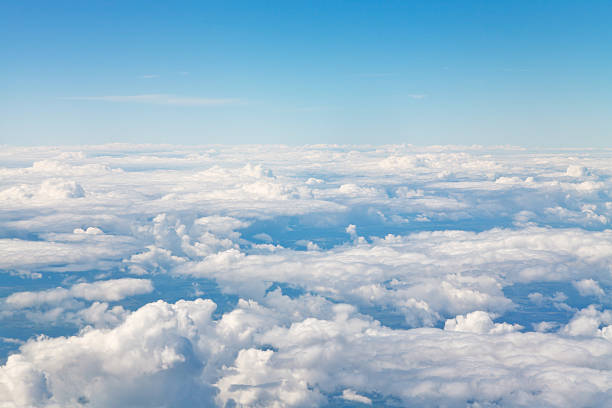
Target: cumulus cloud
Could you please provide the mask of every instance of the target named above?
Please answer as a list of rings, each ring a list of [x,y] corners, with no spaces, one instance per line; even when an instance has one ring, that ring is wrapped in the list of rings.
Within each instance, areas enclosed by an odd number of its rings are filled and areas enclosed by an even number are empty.
[[[74,235],[75,234],[85,234],[96,235],[103,234],[102,230],[96,227],[87,227],[87,229],[77,228],[73,230]]]
[[[99,146],[43,147],[4,147],[0,152],[0,327],[7,328],[0,341],[0,406],[313,406],[331,404],[422,406],[605,406],[611,404],[612,319],[606,293],[612,282],[612,156],[606,151],[553,152],[506,147],[409,146],[173,146],[112,144]],[[238,102],[157,95],[96,97],[91,100],[205,106]]]
[[[612,340],[612,311],[608,310],[599,310],[593,305],[590,306],[577,312],[567,325],[564,326],[561,330],[562,333],[572,336],[601,336]]]
[[[96,326],[113,326],[121,322],[128,312],[120,305],[110,306],[108,302],[116,302],[131,296],[150,293],[154,290],[151,280],[145,279],[123,278],[87,283],[79,283],[67,288],[60,287],[39,291],[28,291],[12,293],[0,302],[3,307],[2,317],[21,316],[40,323],[47,322],[70,322],[76,324],[87,323]],[[84,302],[92,302],[89,306]]]
[[[603,296],[605,293],[596,281],[592,279],[585,279],[573,282],[573,284],[582,296]]]
[[[507,333],[522,329],[522,326],[518,325],[511,325],[507,323],[494,323],[489,313],[481,311],[475,311],[464,315],[460,315],[446,321],[444,326],[444,330],[485,334],[492,334]]]
[[[34,200],[38,201],[57,200],[72,198],[80,198],[85,196],[85,191],[79,184],[74,181],[67,181],[59,179],[49,179],[42,182],[40,186],[34,186],[24,185],[14,186],[0,192],[0,200]]]
[[[333,305],[328,311],[304,319],[292,316],[293,309],[270,309],[251,302],[241,302],[236,309],[217,320],[211,318],[216,305],[211,300],[173,303],[154,302],[127,316],[124,322],[111,330],[93,329],[69,338],[38,338],[26,343],[0,367],[0,401],[6,405],[23,406],[65,406],[87,401],[95,406],[117,406],[131,403],[185,406],[192,404],[254,406],[299,406],[325,404],[338,389],[345,400],[369,404],[371,399],[363,395],[373,393],[405,405],[440,406],[462,405],[467,400],[479,405],[530,406],[602,406],[612,401],[612,375],[606,362],[612,354],[612,343],[603,338],[563,337],[553,334],[500,331],[495,335],[434,329],[392,330],[355,313],[350,305]]]
[[[83,283],[77,284],[71,287],[70,291],[73,296],[89,300],[93,300],[116,301],[122,299],[127,296],[131,296],[137,294],[148,293],[152,291],[153,287],[150,280],[144,279],[136,279],[125,278],[105,281],[100,281],[92,283]]]

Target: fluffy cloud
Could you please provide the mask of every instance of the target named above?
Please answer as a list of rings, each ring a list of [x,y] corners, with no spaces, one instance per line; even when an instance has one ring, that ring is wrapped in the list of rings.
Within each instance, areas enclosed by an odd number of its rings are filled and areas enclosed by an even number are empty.
[[[605,293],[596,281],[592,279],[584,279],[582,280],[573,282],[574,285],[579,292],[583,296],[603,296]]]
[[[50,179],[43,181],[41,185],[36,187],[25,185],[14,186],[0,192],[0,200],[20,201],[27,200],[31,200],[39,202],[55,201],[70,198],[80,198],[85,196],[85,192],[81,186],[74,181],[67,181],[59,179]]]
[[[481,311],[476,311],[464,315],[460,315],[446,321],[444,326],[444,330],[485,334],[492,334],[507,333],[522,329],[522,326],[518,325],[511,325],[507,323],[494,323],[491,317],[488,313]]]
[[[0,150],[0,326],[7,329],[0,339],[0,406],[307,406],[342,404],[420,406],[610,406],[612,317],[606,294],[612,286],[612,158],[609,152],[528,150],[508,147],[407,146],[170,146],[112,144],[100,146],[46,147],[8,147]]]
[[[92,238],[91,235],[79,234],[74,241],[72,237],[60,236],[67,239],[49,241],[41,240],[34,241],[14,238],[0,239],[0,250],[4,255],[0,260],[0,268],[6,270],[64,270],[107,269],[121,262],[120,256],[129,254],[134,249],[134,241],[129,239],[123,239],[116,237],[100,237]]]
[[[117,301],[132,295],[152,292],[153,288],[151,281],[146,279],[123,278],[119,279],[103,281],[99,281],[91,283],[81,283],[74,285],[69,289],[59,288],[47,290],[39,292],[22,292],[14,293],[6,298],[5,303],[10,306],[16,308],[23,308],[41,305],[42,304],[54,304],[70,298],[80,298],[88,300]]]
[[[283,310],[266,308],[251,302],[241,302],[236,309],[216,321],[211,317],[216,305],[208,299],[168,304],[160,301],[145,306],[127,317],[123,323],[113,329],[91,329],[70,338],[42,338],[30,340],[0,368],[0,403],[6,406],[71,406],[86,402],[99,407],[131,404],[189,406],[193,404],[253,406],[302,406],[323,404],[339,392],[344,399],[369,404],[373,392],[384,400],[399,401],[404,405],[439,406],[459,406],[469,400],[472,404],[514,406],[604,406],[612,401],[612,366],[606,363],[612,356],[612,343],[600,337],[565,337],[557,334],[525,333],[501,330],[489,335],[481,330],[455,331],[432,329],[393,330],[355,313],[350,305],[323,305],[325,310],[304,319],[296,315],[290,306]],[[471,324],[487,318],[477,313],[463,318]],[[293,301],[305,307],[306,299]]]
[[[153,285],[150,279],[121,278],[89,283],[79,283],[67,288],[60,287],[39,291],[27,291],[13,293],[4,299],[0,299],[0,304],[3,308],[0,318],[25,318],[37,323],[49,323],[54,324],[69,323],[79,325],[88,324],[98,327],[113,327],[122,322],[128,311],[120,305],[111,306],[108,302],[116,302],[131,296],[153,292]]]
[[[608,310],[600,311],[593,305],[588,306],[590,307],[578,311],[566,326],[561,329],[562,333],[572,336],[602,336],[611,340],[612,340],[612,311]]]

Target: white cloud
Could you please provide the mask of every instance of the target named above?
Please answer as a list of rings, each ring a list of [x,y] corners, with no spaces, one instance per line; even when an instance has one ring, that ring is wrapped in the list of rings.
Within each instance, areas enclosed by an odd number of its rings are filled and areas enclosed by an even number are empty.
[[[591,304],[588,308],[585,308],[577,312],[567,325],[566,325],[561,329],[561,333],[573,336],[602,336],[612,340],[612,311],[608,310],[601,311]]]
[[[103,281],[99,281],[92,283],[80,283],[72,286],[70,290],[73,296],[89,300],[116,301],[126,297],[138,294],[153,292],[153,286],[150,280],[142,279],[122,278],[124,279],[118,279]]]
[[[507,323],[494,323],[490,315],[483,311],[476,311],[463,315],[459,315],[452,319],[448,319],[445,323],[444,330],[475,333],[486,334],[501,334],[516,331],[522,329],[522,326],[518,325],[511,325]]]
[[[62,288],[58,288],[35,292],[19,292],[9,295],[5,300],[6,304],[14,308],[25,308],[47,304],[58,304],[66,300],[73,298],[78,298],[91,301],[95,300],[108,301],[117,301],[129,296],[153,292],[153,287],[152,282],[147,279],[122,278],[110,280],[76,284],[68,289]]]
[[[38,291],[15,292],[4,299],[0,299],[2,310],[0,318],[17,319],[27,319],[36,324],[52,324],[59,327],[66,324],[81,326],[87,324],[96,327],[114,327],[123,321],[128,312],[120,305],[111,305],[107,302],[117,302],[131,296],[153,292],[153,283],[147,279],[122,278],[88,283],[79,283],[67,288],[60,287]]]
[[[15,317],[33,330],[25,336],[8,333],[2,344],[14,352],[0,369],[0,406],[120,406],[125,405],[206,406],[316,406],[331,400],[368,404],[419,406],[607,406],[611,402],[612,321],[605,292],[612,284],[612,154],[608,152],[554,152],[505,147],[409,146],[170,146],[112,144],[100,146],[42,147],[2,147],[0,157],[0,283],[10,288],[1,302],[0,327],[14,328]],[[164,299],[199,296],[213,297],[212,301],[152,302],[133,312],[139,295]],[[135,95],[108,99],[117,102],[169,103],[169,95]],[[50,323],[59,327],[65,321],[73,325],[72,337],[38,337]],[[583,307],[571,285],[583,296],[595,296],[602,306]],[[178,98],[175,104],[207,104]],[[213,317],[214,301],[223,309]]]
[[[573,284],[582,296],[603,296],[605,293],[596,281],[592,279],[585,279],[578,281],[574,281]]]
[[[501,332],[494,336],[434,329],[392,330],[354,313],[349,305],[325,305],[324,311],[309,310],[310,317],[295,316],[296,309],[286,302],[286,309],[272,309],[244,301],[217,321],[210,317],[216,306],[210,300],[180,301],[175,304],[151,303],[128,316],[123,323],[112,329],[91,329],[73,337],[31,339],[0,368],[0,402],[7,406],[68,406],[82,400],[101,407],[131,404],[189,406],[198,401],[207,405],[225,406],[232,401],[242,406],[298,406],[323,404],[335,390],[343,390],[342,398],[368,404],[369,398],[363,395],[374,392],[383,397],[401,401],[401,405],[442,406],[461,406],[468,400],[480,405],[528,406],[606,406],[612,399],[612,376],[605,362],[612,357],[612,343],[601,337],[564,337],[557,334]],[[296,299],[294,305],[305,303]]]
[[[96,227],[87,227],[87,229],[77,228],[73,230],[74,235],[75,234],[79,234],[98,235],[103,234],[102,230]]]
[[[15,270],[35,271],[41,269],[49,271],[98,269],[103,270],[111,268],[121,264],[121,257],[127,255],[134,250],[134,241],[120,237],[91,234],[80,234],[76,233],[76,241],[62,235],[57,238],[66,237],[65,241],[32,241],[20,239],[0,239],[0,250],[5,256],[0,258],[0,269]]]
[[[33,200],[40,201],[61,200],[69,198],[80,198],[85,196],[85,192],[81,185],[73,181],[69,181],[58,179],[49,179],[44,181],[41,185],[36,187],[27,185],[22,185],[11,187],[0,192],[0,200],[9,200],[14,201]]]
[[[569,165],[566,171],[567,176],[579,178],[584,176],[588,174],[588,172],[586,168],[582,166],[576,165]]]
[[[126,103],[139,103],[163,105],[190,106],[222,106],[229,105],[244,104],[244,100],[239,98],[210,98],[200,97],[182,96],[167,94],[141,94],[139,95],[119,95],[97,96],[85,96],[63,97],[62,100],[87,101],[96,101]]]
[[[345,389],[342,393],[342,397],[344,400],[357,402],[368,405],[372,405],[372,400],[369,398],[358,394],[354,391],[350,389]]]

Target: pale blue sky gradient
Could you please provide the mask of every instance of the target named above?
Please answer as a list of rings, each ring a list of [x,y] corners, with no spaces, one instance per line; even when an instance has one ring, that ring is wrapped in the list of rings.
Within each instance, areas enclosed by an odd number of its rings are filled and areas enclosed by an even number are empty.
[[[197,144],[220,143],[341,143],[372,144],[389,143],[485,145],[506,144],[533,146],[612,146],[612,1],[448,1],[444,2],[376,1],[157,2],[143,1],[13,1],[0,4],[0,144],[71,144],[116,142]]]

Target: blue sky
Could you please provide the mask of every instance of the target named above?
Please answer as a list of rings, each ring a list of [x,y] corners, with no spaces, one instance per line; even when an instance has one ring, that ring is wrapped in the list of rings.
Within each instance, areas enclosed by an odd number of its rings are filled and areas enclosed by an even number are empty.
[[[328,1],[202,2],[23,1],[2,3],[0,7],[0,144],[63,144],[116,142],[200,144],[217,143],[339,143],[485,144],[514,144],[530,146],[610,146],[612,138],[612,47],[612,3],[603,1],[421,2]]]

